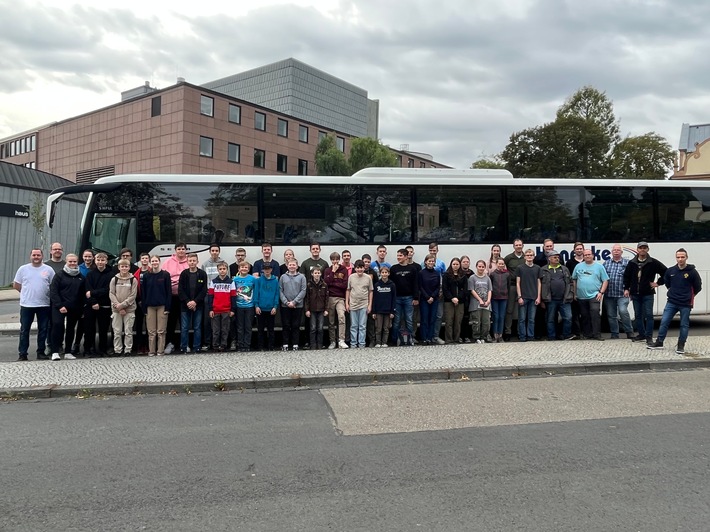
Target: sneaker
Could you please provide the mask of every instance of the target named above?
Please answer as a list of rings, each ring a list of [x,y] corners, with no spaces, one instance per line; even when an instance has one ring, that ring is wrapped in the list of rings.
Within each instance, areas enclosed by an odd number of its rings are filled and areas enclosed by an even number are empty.
[[[655,342],[650,343],[647,345],[647,349],[653,350],[657,350],[664,349],[663,341],[656,340]]]
[[[646,338],[645,337],[641,335],[636,335],[638,336],[631,337],[632,342],[641,342],[646,340]]]
[[[287,344],[284,344],[282,347],[282,351],[289,351],[289,348]]]
[[[577,336],[573,334],[565,338],[566,341],[571,341],[576,339],[577,337]]]
[[[165,348],[164,353],[164,354],[168,355],[171,354],[174,349],[174,345],[172,343],[168,343]]]
[[[64,359],[67,360],[75,360],[76,358],[73,354],[69,353],[65,353],[64,355]]]
[[[49,356],[44,353],[38,353],[37,356],[37,360],[49,360],[50,358]]]
[[[678,354],[683,355],[685,354],[684,343],[679,342],[676,347],[676,348],[675,352]]]
[[[340,349],[348,349],[349,347],[345,341],[341,340],[338,345]]]
[[[236,351],[237,349],[237,345],[236,341],[232,341],[230,344],[229,349],[231,351]]]
[[[646,340],[647,347],[648,346],[650,346],[654,344],[652,337],[648,337]]]
[[[28,355],[24,354],[20,354],[18,357],[18,361],[28,361]]]
[[[330,350],[335,349],[336,345],[336,343],[335,342],[331,342],[328,346],[329,351]]]
[[[433,342],[434,344],[443,345],[445,344],[445,341],[439,337],[435,337],[433,340]]]
[[[292,349],[292,351],[297,351],[299,350],[299,346],[298,345],[294,345]]]
[[[157,355],[154,353],[148,353],[147,356],[149,357],[153,357]]]
[[[162,356],[166,353],[162,353],[158,352],[157,354],[156,352],[156,356]]]
[[[381,344],[380,347],[383,348],[387,348],[390,346],[387,344]]]
[[[59,353],[56,352],[51,355],[51,360],[56,361],[60,360],[61,359]]]
[[[381,344],[375,344],[374,347],[377,348],[381,348]]]

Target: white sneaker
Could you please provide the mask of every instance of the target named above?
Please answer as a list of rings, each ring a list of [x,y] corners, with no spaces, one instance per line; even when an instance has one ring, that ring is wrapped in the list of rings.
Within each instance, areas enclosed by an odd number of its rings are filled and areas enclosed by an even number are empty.
[[[154,353],[148,353],[148,357],[153,357],[157,355]]]
[[[444,345],[445,343],[445,341],[439,337],[435,337],[433,341],[433,343],[440,345]]]
[[[375,344],[375,346],[373,347],[377,348],[381,348],[381,344]]]
[[[331,342],[328,347],[328,349],[335,349],[336,345],[336,343],[335,342]]]
[[[68,351],[66,354],[65,352],[64,359],[67,360],[76,360],[76,357],[70,353]]]
[[[298,351],[299,348],[298,345],[294,345],[292,349],[294,351]]]
[[[60,360],[60,356],[58,352],[57,354],[56,352],[51,355],[51,360],[55,361],[59,361]]]
[[[339,343],[339,348],[343,349],[347,349],[349,347],[346,342],[341,340]]]
[[[171,354],[174,348],[174,346],[172,343],[168,343],[165,348],[164,353],[164,354],[168,355]]]
[[[282,351],[289,351],[289,349],[287,344],[284,344],[282,347]]]

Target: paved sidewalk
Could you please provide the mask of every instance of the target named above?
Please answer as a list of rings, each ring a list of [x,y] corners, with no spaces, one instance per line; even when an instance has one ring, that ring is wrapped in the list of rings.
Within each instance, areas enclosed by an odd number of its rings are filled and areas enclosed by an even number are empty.
[[[238,392],[325,386],[353,386],[400,382],[463,380],[618,371],[645,371],[710,367],[710,336],[690,338],[686,356],[674,354],[676,338],[668,337],[665,350],[646,350],[645,345],[624,340],[450,345],[440,346],[282,352],[228,353],[175,355],[151,358],[141,357],[15,362],[0,363],[0,397],[51,397],[73,395],[149,393],[180,393],[210,391],[234,391]]]

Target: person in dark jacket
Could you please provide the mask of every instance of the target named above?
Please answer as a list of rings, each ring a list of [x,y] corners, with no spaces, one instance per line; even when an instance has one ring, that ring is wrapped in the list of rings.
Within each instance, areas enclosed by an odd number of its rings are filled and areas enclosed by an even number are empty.
[[[422,343],[425,345],[430,345],[434,342],[434,337],[438,336],[435,327],[441,282],[441,274],[435,269],[437,260],[435,254],[428,254],[425,259],[424,263],[425,267],[418,273],[419,283],[419,297],[421,317],[421,331]]]
[[[448,268],[442,277],[442,289],[444,305],[445,342],[448,344],[461,342],[461,327],[465,308],[468,278],[461,269],[461,261],[457,256],[451,260]]]
[[[85,352],[91,357],[103,357],[107,352],[109,331],[111,323],[111,304],[109,293],[111,280],[114,276],[112,269],[107,267],[108,258],[105,253],[100,252],[95,255],[95,268],[88,272],[85,283],[87,301],[84,314],[85,318]],[[98,328],[98,351],[95,346],[97,326]]]
[[[685,354],[685,345],[688,336],[690,323],[689,317],[694,301],[695,295],[702,291],[702,280],[694,265],[687,263],[688,254],[685,249],[681,248],[676,251],[676,265],[668,268],[664,275],[664,283],[668,289],[667,300],[662,317],[657,340],[647,348],[651,349],[662,349],[670,323],[676,313],[680,313],[680,326],[678,342],[675,353]]]
[[[187,256],[188,269],[181,271],[178,283],[178,297],[180,301],[181,321],[181,330],[180,345],[181,353],[189,353],[189,331],[193,328],[193,352],[200,352],[202,343],[202,327],[204,307],[208,289],[208,279],[205,271],[197,267],[198,255],[190,252]]]
[[[156,254],[150,257],[151,269],[143,275],[140,281],[141,304],[146,318],[146,326],[148,333],[149,351],[147,356],[164,356],[166,341],[166,329],[172,301],[172,290],[170,273],[161,269],[161,260]]]
[[[310,349],[316,350],[324,348],[323,339],[323,332],[324,318],[328,316],[328,305],[329,289],[322,277],[322,272],[321,268],[316,266],[310,271],[311,279],[307,281],[306,295],[304,302],[305,313],[306,317],[310,319]]]
[[[561,339],[569,340],[574,339],[572,332],[572,324],[571,303],[574,299],[572,280],[568,269],[560,263],[559,253],[553,249],[548,255],[548,264],[540,269],[541,289],[541,298],[546,310],[547,336],[548,340],[557,340],[557,318],[559,313],[562,324],[562,334]]]
[[[85,281],[78,267],[78,255],[68,253],[64,267],[54,277],[50,286],[51,317],[52,325],[50,342],[52,353],[52,360],[59,360],[63,337],[66,350],[64,356],[65,360],[74,360],[77,353],[71,351],[74,340],[75,328],[82,315],[85,301]]]
[[[647,242],[642,241],[637,244],[637,256],[630,260],[624,272],[624,297],[630,297],[633,304],[637,334],[631,341],[645,341],[650,346],[653,342],[653,311],[655,288],[664,283],[664,277],[667,267],[662,263],[648,254],[649,247]]]

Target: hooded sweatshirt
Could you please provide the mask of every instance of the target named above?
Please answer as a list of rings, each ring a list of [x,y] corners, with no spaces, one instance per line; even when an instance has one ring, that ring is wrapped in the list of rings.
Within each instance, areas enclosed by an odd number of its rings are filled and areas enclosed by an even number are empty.
[[[136,311],[136,298],[138,291],[138,282],[132,273],[125,278],[117,274],[111,279],[110,284],[109,296],[111,301],[113,313],[117,313],[121,310],[125,310],[129,313]],[[119,308],[114,307],[115,304],[119,304]]]
[[[85,295],[85,281],[78,268],[71,270],[66,266],[55,275],[50,285],[50,300],[53,307],[58,309],[64,307],[71,310],[79,310],[83,307],[86,300]]]
[[[676,265],[668,268],[664,276],[664,282],[668,289],[667,301],[678,306],[689,307],[693,308],[694,296],[702,290],[702,283],[701,278],[693,264],[686,264],[685,268],[681,269]]]
[[[174,297],[178,294],[178,287],[180,274],[183,270],[188,269],[187,255],[182,261],[178,259],[177,255],[174,254],[166,260],[162,266],[162,270],[166,271],[170,274],[171,282],[171,292]]]

